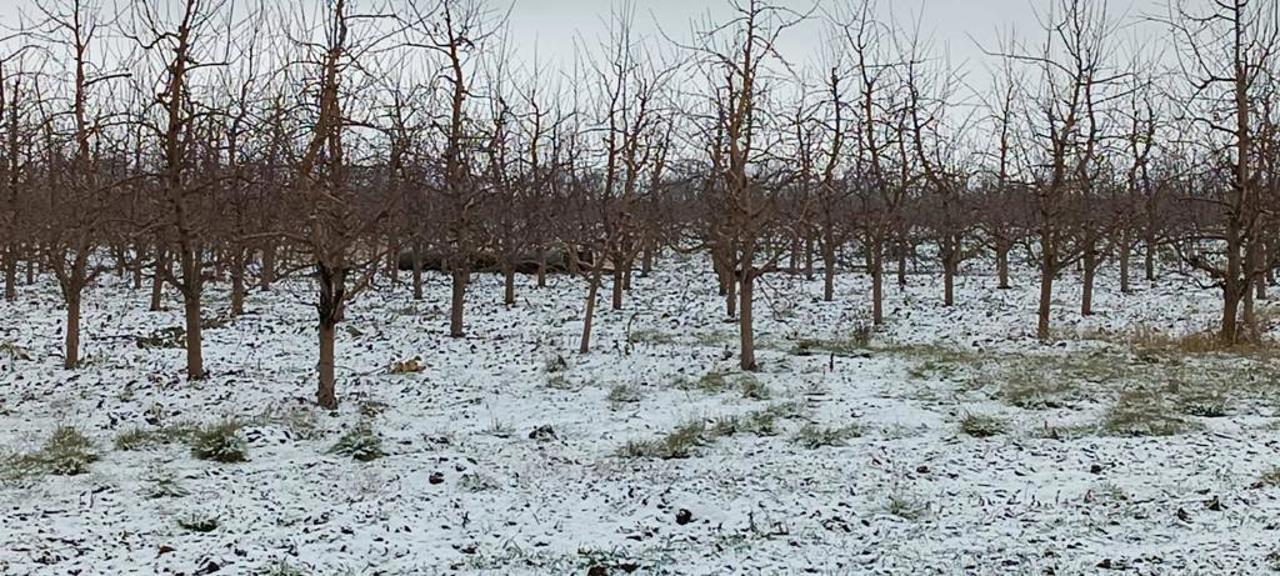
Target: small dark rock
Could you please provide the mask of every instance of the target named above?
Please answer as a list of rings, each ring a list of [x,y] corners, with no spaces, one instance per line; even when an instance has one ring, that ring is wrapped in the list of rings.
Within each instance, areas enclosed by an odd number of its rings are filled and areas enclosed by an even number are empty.
[[[685,525],[693,521],[693,516],[691,511],[687,509],[682,508],[677,511],[675,519],[678,525]]]
[[[440,472],[434,472],[429,476],[428,480],[430,484],[435,485],[440,484],[444,482],[444,474]]]
[[[609,572],[608,568],[603,565],[594,565],[588,569],[587,576],[608,576]]]
[[[556,433],[551,425],[541,425],[536,427],[529,433],[528,438],[537,441],[549,441],[557,439]]]
[[[1095,474],[1101,474],[1103,470],[1102,464],[1095,463],[1090,466],[1090,473]]]

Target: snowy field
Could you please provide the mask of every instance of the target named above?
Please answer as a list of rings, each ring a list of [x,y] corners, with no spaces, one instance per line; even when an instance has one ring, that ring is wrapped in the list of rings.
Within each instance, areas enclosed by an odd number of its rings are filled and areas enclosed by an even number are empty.
[[[382,287],[357,301],[339,332],[339,412],[312,409],[316,350],[311,286],[300,280],[249,297],[247,315],[205,331],[208,381],[192,385],[179,378],[185,355],[165,330],[181,326],[181,306],[173,299],[167,312],[147,312],[147,294],[106,278],[87,293],[83,370],[60,369],[62,309],[53,284],[24,288],[18,303],[0,303],[0,452],[5,463],[0,493],[0,574],[1030,574],[1259,574],[1280,566],[1280,394],[1280,363],[1265,351],[1232,355],[1190,352],[1164,339],[1209,327],[1218,311],[1218,294],[1174,275],[1121,296],[1112,277],[1100,278],[1094,318],[1079,318],[1077,280],[1060,280],[1053,346],[1035,342],[1035,273],[1019,272],[1014,290],[998,291],[984,269],[960,278],[956,308],[941,307],[941,278],[912,274],[907,289],[886,286],[887,325],[866,343],[855,338],[868,315],[868,279],[859,273],[838,276],[837,303],[820,302],[821,280],[768,276],[757,304],[761,372],[750,377],[735,370],[735,325],[726,321],[707,264],[668,262],[649,278],[636,278],[624,312],[609,311],[605,286],[592,355],[575,354],[586,287],[581,280],[555,276],[544,290],[521,278],[517,306],[503,307],[498,277],[477,275],[468,300],[468,338],[447,339],[447,280],[433,275],[425,301],[413,302],[408,287]],[[96,459],[78,476],[51,475],[22,466],[60,426],[73,426],[91,440]],[[185,430],[229,420],[247,445],[247,462],[225,464],[195,458]],[[362,462],[331,450],[343,435],[363,426],[381,440],[382,458]],[[205,315],[219,319],[228,305],[222,284],[210,291]]]

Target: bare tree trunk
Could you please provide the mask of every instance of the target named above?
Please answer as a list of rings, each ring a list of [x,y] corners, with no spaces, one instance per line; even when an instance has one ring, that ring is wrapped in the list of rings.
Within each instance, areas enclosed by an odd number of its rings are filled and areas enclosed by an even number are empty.
[[[418,301],[423,299],[423,272],[422,250],[419,244],[415,243],[411,251],[412,282],[413,288],[413,300]]]
[[[168,252],[162,245],[158,245],[156,249],[156,259],[152,282],[150,304],[149,310],[154,312],[163,310],[163,287],[165,272],[170,269],[170,264]]]
[[[641,269],[641,277],[647,277],[651,274],[654,258],[653,241],[646,241],[642,254]]]
[[[398,287],[399,279],[399,264],[400,244],[392,238],[389,242],[386,265],[391,284]]]
[[[16,284],[17,274],[17,265],[18,253],[14,243],[11,242],[6,248],[5,269],[4,273],[5,283],[5,290],[4,299],[11,302],[16,300],[17,294]]]
[[[1257,320],[1254,303],[1253,293],[1247,283],[1243,290],[1242,303],[1242,314],[1244,327],[1247,332],[1246,336],[1249,342],[1258,342],[1260,339],[1260,331]]]
[[[804,247],[805,269],[804,271],[806,279],[810,281],[814,279],[814,264],[815,258],[814,241],[811,237],[805,239]]]
[[[222,282],[226,275],[227,267],[226,263],[227,257],[227,252],[222,250],[218,250],[216,245],[209,257],[212,261],[214,269],[213,278],[215,282]]]
[[[753,325],[753,293],[755,274],[753,269],[748,265],[744,265],[740,289],[740,296],[741,300],[739,325],[740,329],[740,368],[749,371],[756,371],[758,367],[755,356],[755,351]]]
[[[957,266],[954,256],[949,255],[945,258],[944,265],[944,307],[950,307],[954,305],[954,294],[955,278],[957,271]]]
[[[1148,282],[1152,282],[1156,279],[1155,266],[1155,259],[1156,243],[1153,235],[1149,234],[1146,239],[1146,244],[1144,254],[1144,267],[1145,277]]]
[[[722,256],[713,250],[712,257],[712,263],[714,272],[715,272],[718,284],[718,295],[722,297],[726,296],[728,292],[728,288],[732,272],[729,265],[725,263],[725,259],[721,257]]]
[[[1238,322],[1239,304],[1250,288],[1244,273],[1246,264],[1242,259],[1244,249],[1241,230],[1235,219],[1229,217],[1226,228],[1226,246],[1227,264],[1222,284],[1224,297],[1222,323],[1220,339],[1223,344],[1232,345],[1239,343],[1240,337]]]
[[[319,327],[319,382],[317,392],[317,402],[320,406],[330,410],[335,410],[338,406],[336,395],[335,358],[336,325],[329,321],[321,321]]]
[[[132,267],[132,271],[133,289],[140,290],[143,285],[143,255],[146,251],[145,247],[140,241],[134,244],[134,261]]]
[[[1259,241],[1257,244],[1257,253],[1254,258],[1255,262],[1251,267],[1256,275],[1255,286],[1255,294],[1254,298],[1257,300],[1265,300],[1268,298],[1267,289],[1267,271],[1261,269],[1268,258],[1268,247],[1266,243]]]
[[[873,324],[878,327],[884,323],[883,306],[883,279],[884,273],[883,256],[883,244],[881,238],[872,238],[871,243],[868,247],[868,263],[872,278],[872,296]]]
[[[907,285],[907,250],[906,243],[899,239],[897,242],[898,254],[897,261],[897,284],[899,288],[905,288]]]
[[[835,247],[829,238],[822,246],[821,250],[824,267],[823,282],[824,282],[823,293],[823,300],[831,303],[834,299],[834,280],[836,268],[836,260]]]
[[[1043,251],[1041,267],[1041,276],[1038,312],[1037,338],[1042,341],[1048,341],[1050,336],[1051,306],[1053,283],[1057,265],[1055,250],[1050,232],[1046,231],[1042,235],[1042,245]]]
[[[231,281],[232,285],[231,296],[231,306],[230,313],[233,317],[237,317],[243,314],[244,310],[244,302],[246,289],[245,280],[246,257],[244,248],[237,247],[232,254],[233,260],[231,264]]]
[[[66,300],[67,307],[64,368],[70,370],[76,369],[79,364],[79,348],[81,313],[81,296],[78,289],[73,287]]]
[[[1126,294],[1131,293],[1130,273],[1130,261],[1132,249],[1132,245],[1127,238],[1122,238],[1119,250],[1119,263],[1120,285],[1121,293]]]
[[[1088,238],[1084,248],[1082,260],[1083,270],[1083,279],[1081,307],[1081,312],[1082,316],[1089,316],[1093,313],[1092,308],[1094,287],[1097,267],[1098,267],[1096,244],[1094,238]]]
[[[187,357],[187,378],[190,382],[204,379],[205,373],[203,368],[201,308],[198,292],[193,298],[184,293],[184,315],[186,332],[185,338]]]
[[[736,270],[730,268],[727,273],[725,279],[724,294],[726,306],[726,317],[733,318],[737,317],[738,311],[738,275]]]
[[[469,271],[465,269],[465,264],[457,263],[452,272],[452,289],[450,323],[450,337],[459,338],[465,336],[464,321],[464,314],[465,294],[469,276]]]
[[[616,262],[612,274],[612,310],[623,310],[624,278],[622,262]]]
[[[1241,297],[1234,293],[1232,282],[1224,282],[1223,289],[1223,308],[1221,320],[1221,325],[1220,340],[1225,344],[1231,345],[1237,343],[1237,319]]]
[[[1011,243],[1003,241],[997,241],[996,248],[996,258],[998,282],[998,289],[1006,290],[1011,288],[1009,277],[1009,263],[1008,256],[1011,249]]]
[[[583,329],[582,336],[580,342],[579,353],[586,354],[590,352],[590,339],[597,297],[603,274],[603,261],[598,261],[594,263],[593,268],[589,282],[588,294],[584,312]]]
[[[268,240],[263,250],[261,268],[261,274],[259,280],[259,289],[262,291],[269,291],[275,279],[277,244],[275,240]]]
[[[514,305],[516,300],[515,295],[515,273],[514,268],[508,259],[504,267],[504,304],[508,306]]]

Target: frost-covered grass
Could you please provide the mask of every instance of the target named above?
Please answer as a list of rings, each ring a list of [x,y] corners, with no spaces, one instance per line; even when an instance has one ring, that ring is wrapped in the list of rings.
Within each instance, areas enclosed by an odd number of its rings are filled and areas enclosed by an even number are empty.
[[[1253,574],[1280,558],[1270,527],[1280,512],[1280,357],[1270,348],[1222,350],[1202,335],[1217,313],[1217,294],[1176,276],[1122,295],[1111,277],[1100,277],[1092,318],[1077,316],[1078,282],[1068,275],[1057,283],[1054,345],[1036,342],[1034,272],[1016,274],[1015,289],[999,291],[984,269],[972,268],[957,281],[957,306],[944,309],[939,278],[913,273],[906,288],[886,285],[886,326],[868,329],[869,279],[857,273],[837,276],[839,302],[821,302],[821,280],[769,276],[757,310],[760,372],[743,373],[732,356],[737,340],[705,262],[667,261],[649,277],[635,277],[623,311],[599,308],[591,355],[576,354],[584,285],[558,276],[543,290],[520,278],[518,306],[502,306],[500,279],[477,274],[469,295],[466,339],[447,337],[448,282],[431,275],[425,301],[414,302],[408,287],[380,285],[357,301],[338,330],[339,411],[314,408],[315,341],[312,287],[300,278],[250,296],[245,317],[227,321],[225,285],[209,285],[205,355],[210,378],[197,384],[182,381],[181,306],[173,294],[165,312],[147,312],[147,295],[107,276],[86,297],[82,355],[93,360],[74,373],[60,369],[60,303],[48,278],[0,311],[0,574],[197,574],[215,564],[225,574],[728,574],[1082,574],[1112,565],[1144,573]]]

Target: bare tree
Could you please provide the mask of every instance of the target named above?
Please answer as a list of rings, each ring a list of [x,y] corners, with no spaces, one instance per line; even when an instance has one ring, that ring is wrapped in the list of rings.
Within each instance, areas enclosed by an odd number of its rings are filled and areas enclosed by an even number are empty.
[[[305,234],[295,239],[308,248],[315,268],[314,276],[318,286],[319,379],[316,398],[319,405],[329,409],[337,409],[335,362],[336,325],[344,319],[347,305],[372,285],[381,256],[376,249],[369,254],[370,239],[387,214],[386,202],[362,201],[352,180],[352,165],[344,139],[353,123],[344,106],[344,99],[359,92],[361,86],[343,84],[354,80],[359,70],[360,57],[372,49],[376,39],[362,43],[351,35],[351,23],[374,18],[353,12],[346,0],[335,0],[323,9],[322,40],[304,45],[316,59],[310,61],[309,91],[315,99],[314,116],[306,137],[306,145],[297,166],[295,185],[308,216]]]
[[[1202,129],[1208,147],[1203,154],[1208,161],[1226,163],[1230,169],[1221,193],[1205,200],[1217,207],[1221,224],[1214,230],[1205,230],[1177,244],[1185,262],[1208,275],[1222,290],[1223,303],[1219,336],[1223,344],[1234,344],[1257,335],[1251,314],[1249,292],[1252,281],[1270,267],[1261,262],[1259,235],[1262,230],[1264,200],[1258,185],[1257,151],[1254,136],[1261,124],[1270,120],[1262,118],[1254,102],[1269,82],[1274,82],[1276,54],[1280,49],[1280,5],[1266,0],[1225,0],[1194,9],[1181,0],[1172,0],[1167,23],[1174,33],[1181,67],[1191,87],[1185,112],[1193,127]],[[1212,246],[1221,241],[1220,251]]]
[[[68,370],[78,366],[81,310],[84,289],[93,282],[102,270],[93,261],[108,214],[109,192],[120,184],[110,166],[99,163],[94,154],[103,137],[105,125],[114,117],[94,99],[93,87],[121,75],[105,71],[92,60],[91,51],[100,46],[97,37],[102,28],[101,15],[97,6],[85,0],[70,0],[42,7],[46,21],[41,27],[42,34],[70,51],[69,65],[74,77],[68,104],[71,123],[68,139],[72,150],[64,158],[60,135],[55,132],[57,121],[41,102],[44,131],[44,160],[49,209],[45,216],[43,247],[47,264],[57,280],[67,309],[64,366]],[[35,99],[42,100],[37,92]]]
[[[767,166],[766,147],[761,145],[767,137],[767,61],[777,58],[776,41],[781,33],[807,17],[763,0],[732,1],[734,15],[729,21],[703,33],[699,51],[703,65],[718,82],[710,87],[716,113],[714,118],[717,149],[713,153],[713,163],[725,201],[726,221],[718,244],[729,248],[726,252],[729,273],[734,275],[738,287],[739,319],[739,364],[743,370],[756,370],[753,305],[757,278],[775,266],[778,254],[770,254],[767,243],[768,229],[776,220],[776,186],[765,184],[772,167]]]

